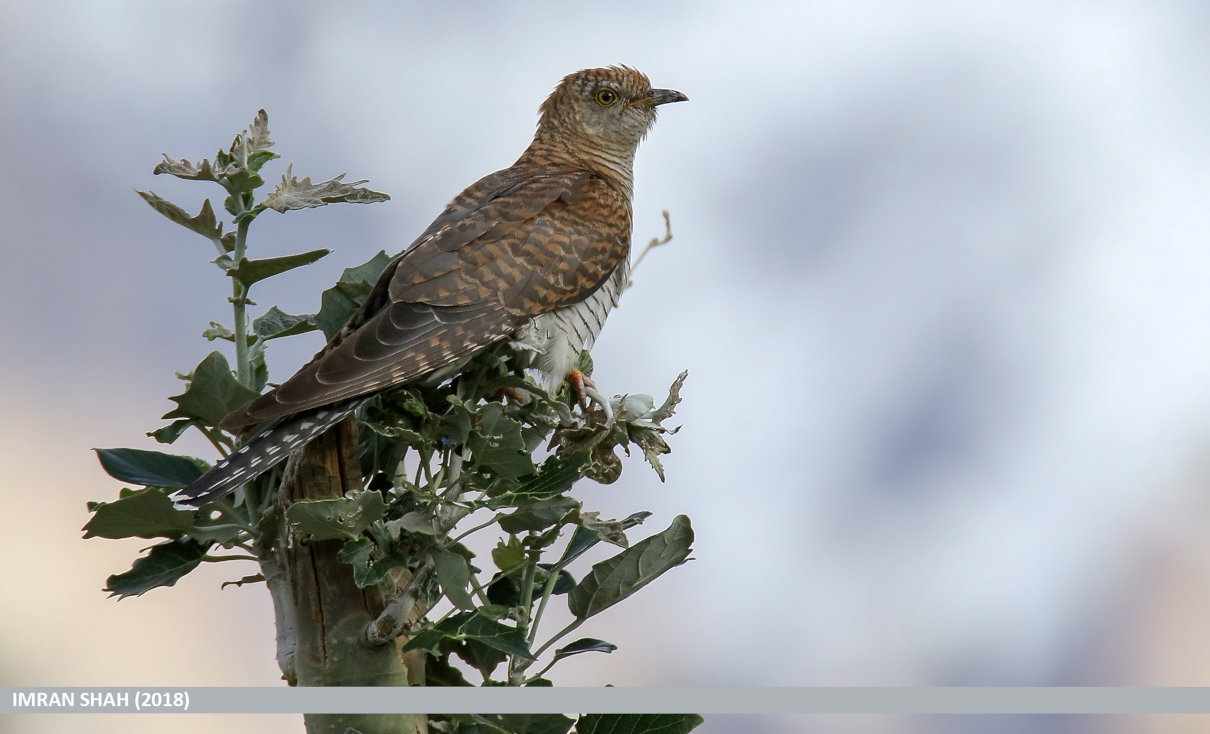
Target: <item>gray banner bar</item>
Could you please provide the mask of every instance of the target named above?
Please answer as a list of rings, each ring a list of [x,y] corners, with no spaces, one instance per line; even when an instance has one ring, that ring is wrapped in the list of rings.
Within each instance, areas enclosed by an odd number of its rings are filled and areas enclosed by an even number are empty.
[[[159,687],[61,688],[1,688],[0,713],[481,713],[641,713],[770,714],[1111,714],[1210,713],[1210,688],[1066,687],[993,687],[701,688],[378,688],[370,687],[302,688]]]

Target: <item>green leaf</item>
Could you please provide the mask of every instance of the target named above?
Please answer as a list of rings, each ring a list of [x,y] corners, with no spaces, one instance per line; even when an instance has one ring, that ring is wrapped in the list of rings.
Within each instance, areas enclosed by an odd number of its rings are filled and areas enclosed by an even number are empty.
[[[306,333],[318,329],[315,314],[298,315],[288,314],[274,306],[258,318],[254,319],[251,326],[253,332],[263,341]]]
[[[219,426],[223,418],[257,398],[257,394],[241,384],[232,373],[222,352],[211,352],[197,365],[189,379],[189,384],[184,393],[169,398],[178,408],[162,416],[166,418],[195,418],[208,426]]]
[[[473,667],[481,674],[485,681],[489,680],[497,667],[507,659],[506,654],[476,639],[464,639],[449,645],[451,652]]]
[[[549,456],[542,464],[535,475],[524,480],[513,490],[491,498],[485,505],[492,509],[523,504],[529,502],[554,498],[564,493],[580,478],[586,459],[584,455]]]
[[[581,526],[574,533],[557,566],[563,567],[569,564],[589,549],[605,539],[595,530]],[[643,523],[653,513],[642,511],[633,514],[621,521],[622,530],[625,530]]]
[[[223,235],[223,223],[218,221],[209,200],[205,200],[198,215],[191,217],[180,207],[150,192],[137,191],[138,195],[144,199],[151,207],[172,221],[212,241],[220,254],[234,250],[234,234]]]
[[[472,610],[476,607],[468,589],[470,582],[470,569],[466,558],[459,554],[446,550],[439,550],[434,553],[435,571],[442,590],[459,609]]]
[[[208,465],[204,461],[190,457],[172,455],[154,451],[125,448],[116,449],[94,449],[103,468],[110,476],[121,481],[139,485],[172,488],[184,487],[203,474]]]
[[[420,631],[412,635],[400,651],[405,652],[416,650],[420,650],[437,651],[442,643],[448,638],[447,634],[440,629],[434,628],[428,628]]]
[[[507,543],[503,539],[499,540],[496,547],[492,550],[491,555],[494,563],[500,571],[505,572],[524,563],[526,558],[524,547],[515,535],[511,535]]]
[[[368,537],[362,536],[345,542],[338,553],[338,559],[353,566],[354,581],[358,588],[366,588],[382,582],[386,577],[389,570],[404,564],[406,559],[390,556],[383,558],[381,549]]]
[[[581,511],[576,521],[578,525],[588,530],[596,532],[600,539],[623,548],[629,547],[629,543],[624,531],[629,527],[626,523],[632,519],[634,515],[624,520],[601,520],[598,512],[587,512]]]
[[[592,652],[599,652],[608,654],[618,649],[616,644],[592,638],[582,638],[563,647],[555,650],[554,660],[559,660],[563,658],[578,654]]]
[[[268,381],[268,376],[269,372],[266,360],[266,343],[262,340],[256,340],[251,345],[248,352],[248,356],[252,372],[254,390],[258,393],[264,388]]]
[[[321,297],[321,307],[314,319],[329,341],[335,336],[364,301],[391,259],[384,251],[379,251],[376,255],[362,265],[344,270],[338,282],[332,287],[324,291]]]
[[[153,431],[145,434],[160,443],[167,444],[172,444],[190,427],[196,425],[194,421],[187,419],[181,419]]]
[[[315,541],[338,539],[357,539],[368,526],[384,516],[387,507],[379,491],[364,491],[353,495],[333,499],[301,500],[290,505],[286,512],[286,518],[293,533],[302,540]]]
[[[576,723],[576,734],[687,734],[705,721],[701,716],[693,714],[591,714],[581,716]]]
[[[440,656],[431,655],[425,656],[425,685],[442,687],[461,686],[471,686],[459,670],[450,664],[448,654]]]
[[[160,489],[152,487],[126,495],[115,501],[97,505],[93,516],[83,528],[84,538],[99,537],[112,539],[132,537],[148,538],[159,537],[175,538],[190,530],[193,524],[193,512],[174,509],[172,500]]]
[[[331,253],[326,249],[318,249],[312,251],[280,257],[260,259],[243,259],[234,267],[227,270],[227,274],[240,280],[247,287],[265,279],[314,262]]]
[[[519,533],[527,531],[539,531],[559,523],[570,513],[580,506],[580,502],[570,497],[560,496],[552,499],[535,502],[524,506],[513,513],[501,516],[498,521],[500,526],[505,532],[514,533]]]
[[[242,407],[257,397],[257,393],[239,383],[231,371],[225,357],[218,351],[209,354],[194,370],[185,393],[169,398],[179,406],[162,417],[166,419],[179,418],[195,418],[208,426],[219,426],[225,416]]]
[[[498,403],[490,403],[481,409],[477,429],[470,436],[469,445],[477,465],[489,469],[502,478],[513,479],[534,474],[536,471],[521,433],[522,426],[519,422],[503,414],[503,406]]]
[[[175,585],[177,581],[199,565],[208,548],[208,544],[201,544],[189,539],[180,539],[153,546],[147,556],[136,559],[130,571],[108,577],[105,589],[110,595],[122,598],[141,595],[152,588]]]
[[[579,619],[586,619],[623,600],[670,569],[684,562],[688,557],[693,539],[693,533],[688,516],[677,515],[669,528],[638,543],[619,554],[594,565],[590,573],[571,591],[568,601],[571,612]]]
[[[436,650],[443,640],[460,641],[470,639],[477,640],[494,649],[507,654],[530,659],[534,659],[519,628],[506,625],[475,612],[463,611],[448,618],[435,627],[423,630],[412,637],[402,649],[404,652],[415,649]]]
[[[458,635],[464,638],[475,639],[506,654],[528,659],[534,659],[519,628],[505,625],[478,614],[474,614],[458,628]]]
[[[493,604],[508,607],[514,607],[522,604],[521,583],[517,573],[508,574],[500,573],[494,576],[487,589],[487,597]],[[531,601],[541,598],[550,573],[550,564],[540,564],[535,570],[535,581],[531,596]],[[576,583],[571,574],[565,570],[560,570],[555,584],[551,590],[554,595],[566,594],[575,587]]]
[[[186,534],[191,538],[201,543],[217,543],[225,547],[230,547],[239,539],[241,528],[228,522],[223,518],[211,524],[201,525],[196,525],[189,529]]]
[[[434,525],[435,519],[431,511],[425,511],[418,510],[406,513],[398,519],[388,521],[385,525],[393,540],[398,540],[402,532],[421,534],[433,536],[437,534],[437,530]]]
[[[387,194],[370,190],[362,187],[368,180],[363,180],[346,183],[342,181],[345,173],[323,183],[313,184],[308,176],[300,180],[292,175],[292,164],[287,170],[277,188],[262,202],[262,206],[281,212],[298,209],[318,207],[333,203],[372,203],[386,201],[390,198]]]
[[[492,714],[490,715],[473,715],[465,718],[470,719],[470,723],[460,722],[456,732],[460,734],[567,734],[576,721],[560,714]]]

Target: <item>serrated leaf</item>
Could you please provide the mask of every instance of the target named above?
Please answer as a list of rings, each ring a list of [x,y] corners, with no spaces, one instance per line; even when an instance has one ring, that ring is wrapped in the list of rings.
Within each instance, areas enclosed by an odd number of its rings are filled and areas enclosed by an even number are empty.
[[[590,714],[581,716],[576,723],[576,734],[687,734],[705,721],[701,716],[694,714]]]
[[[173,422],[168,425],[145,434],[160,443],[167,444],[172,444],[190,427],[196,425],[193,420],[185,419],[181,419]]]
[[[202,160],[196,165],[186,159],[173,159],[164,154],[163,159],[153,170],[153,175],[168,174],[184,179],[219,182],[218,175],[209,160]]]
[[[299,179],[293,176],[291,163],[277,188],[262,202],[262,206],[281,212],[292,210],[317,207],[333,203],[375,203],[389,200],[389,195],[361,187],[369,180],[361,180],[347,183],[343,181],[345,173],[323,183],[313,184],[309,177]]]
[[[378,491],[364,491],[353,495],[329,499],[295,501],[286,511],[286,518],[292,532],[302,540],[316,541],[338,539],[357,539],[370,524],[382,518],[387,508],[382,496]]]
[[[271,138],[268,123],[268,118],[266,110],[260,109],[249,126],[242,135],[247,146],[249,154],[262,153],[269,150],[275,144]]]
[[[319,249],[302,253],[280,257],[260,259],[243,259],[234,267],[227,270],[227,274],[238,279],[247,287],[265,279],[314,262],[331,253],[326,249]]]
[[[445,549],[434,552],[435,573],[442,589],[456,607],[466,610],[472,610],[476,607],[468,589],[470,582],[470,571],[468,561],[461,555]]]
[[[179,406],[162,417],[166,419],[179,418],[195,418],[210,426],[219,426],[224,417],[256,398],[258,394],[238,382],[231,371],[225,357],[218,351],[209,354],[194,370],[184,393],[169,398]]]
[[[630,431],[631,441],[639,446],[643,453],[644,458],[657,474],[661,482],[665,481],[664,469],[659,457],[670,453],[671,449],[660,433],[656,430],[638,428],[632,427]]]
[[[136,559],[130,571],[108,577],[104,591],[109,591],[111,596],[122,598],[141,595],[150,589],[163,586],[171,586],[199,565],[208,548],[208,544],[201,544],[189,539],[181,539],[153,546],[147,556]]]
[[[209,341],[213,341],[217,339],[221,339],[229,341],[234,341],[235,336],[233,332],[224,325],[218,322],[210,321],[208,328],[202,332],[202,336]]]
[[[321,297],[321,307],[314,319],[329,341],[336,335],[353,314],[360,307],[391,260],[385,251],[380,251],[360,266],[345,269],[337,283],[332,287],[324,291]]]
[[[688,516],[677,515],[669,528],[638,543],[619,554],[594,565],[591,571],[571,592],[568,599],[569,609],[578,619],[586,619],[623,600],[670,569],[682,563],[688,558],[693,538],[693,533]]]
[[[112,477],[121,481],[139,485],[172,488],[184,487],[203,474],[207,465],[197,458],[166,454],[161,452],[126,448],[117,449],[94,449],[103,469]]]
[[[99,503],[95,506],[94,515],[83,527],[84,538],[99,537],[112,539],[134,537],[146,538],[161,537],[175,538],[190,530],[193,524],[193,512],[174,509],[172,501],[163,490],[152,487],[126,495],[113,502]]]
[[[680,373],[671,385],[669,393],[666,399],[659,408],[649,415],[649,419],[658,424],[670,417],[674,414],[676,406],[681,402],[680,392],[689,372],[687,370]]]
[[[559,660],[573,655],[591,652],[597,652],[609,654],[618,649],[617,645],[602,640],[591,638],[582,638],[571,643],[555,651],[554,659]]]
[[[216,247],[219,253],[228,252],[234,249],[234,238],[231,234],[223,235],[223,223],[217,220],[209,199],[205,200],[200,211],[196,216],[190,217],[184,209],[150,192],[137,191],[138,195],[144,199],[150,206],[170,220],[210,240]]]
[[[263,341],[305,333],[316,330],[318,326],[314,314],[293,315],[285,312],[274,306],[252,322],[252,331]]]

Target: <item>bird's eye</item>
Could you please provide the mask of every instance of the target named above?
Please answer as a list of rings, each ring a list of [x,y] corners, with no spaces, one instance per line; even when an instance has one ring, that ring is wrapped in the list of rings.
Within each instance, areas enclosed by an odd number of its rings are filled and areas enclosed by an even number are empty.
[[[609,107],[613,105],[618,101],[619,97],[618,93],[611,89],[607,88],[603,88],[595,91],[594,98],[597,103],[603,107]]]

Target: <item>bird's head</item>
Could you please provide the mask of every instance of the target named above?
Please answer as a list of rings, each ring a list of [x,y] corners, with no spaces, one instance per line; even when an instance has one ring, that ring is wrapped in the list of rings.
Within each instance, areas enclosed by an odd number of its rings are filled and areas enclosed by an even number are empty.
[[[646,75],[625,65],[606,68],[585,69],[566,76],[542,105],[537,137],[560,139],[608,153],[632,156],[639,143],[654,123],[658,107],[667,103],[685,101],[689,98],[677,90],[653,89]]]

